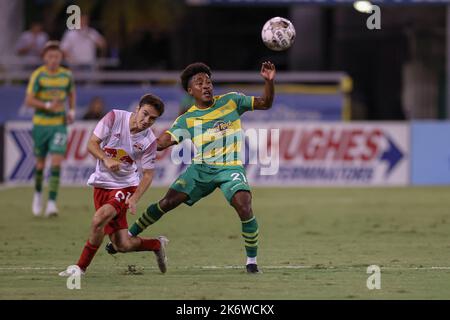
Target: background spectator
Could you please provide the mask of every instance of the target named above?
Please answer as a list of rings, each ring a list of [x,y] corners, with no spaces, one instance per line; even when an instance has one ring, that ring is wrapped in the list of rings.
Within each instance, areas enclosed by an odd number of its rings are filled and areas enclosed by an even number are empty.
[[[106,41],[102,35],[97,31],[89,26],[89,15],[81,15],[81,30],[69,30],[64,33],[61,43],[61,47],[65,53],[67,61],[73,67],[81,69],[91,69],[95,66],[96,60],[96,52],[97,48],[101,49],[103,55],[107,47]]]
[[[43,30],[42,24],[39,22],[32,22],[31,26],[29,30],[23,32],[17,41],[15,50],[18,55],[23,56],[31,57],[40,58],[42,50],[49,37]]]
[[[104,109],[105,111],[105,107],[103,99],[97,96],[93,98],[90,102],[87,112],[83,115],[83,120],[98,120],[102,118],[105,114]]]

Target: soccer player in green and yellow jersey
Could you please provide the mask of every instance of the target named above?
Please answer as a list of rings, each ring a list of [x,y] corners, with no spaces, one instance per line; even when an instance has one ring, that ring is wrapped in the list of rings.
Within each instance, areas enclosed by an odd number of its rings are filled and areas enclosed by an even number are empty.
[[[59,185],[60,167],[66,151],[67,135],[67,125],[73,122],[75,114],[75,92],[74,83],[71,71],[60,66],[63,58],[63,53],[57,41],[49,41],[45,46],[42,54],[44,65],[36,69],[32,74],[28,84],[26,96],[26,104],[34,109],[32,137],[34,142],[34,153],[36,157],[35,180],[35,190],[32,207],[33,214],[37,216],[42,212],[42,195],[43,173],[47,154],[51,154],[51,170],[49,182],[49,196],[45,213],[46,217],[56,216],[58,212],[56,202]],[[69,111],[66,115],[65,106],[66,99],[69,103]]]
[[[131,227],[129,231],[134,237],[150,225],[156,222],[163,215],[178,206],[183,202],[191,206],[197,201],[213,192],[216,188],[220,188],[229,203],[236,211],[240,217],[247,258],[246,267],[247,273],[258,273],[257,261],[258,235],[258,224],[252,210],[250,189],[240,157],[240,149],[242,144],[241,115],[247,111],[269,109],[272,105],[274,94],[274,88],[275,66],[270,62],[263,62],[261,70],[261,75],[265,82],[263,97],[246,96],[242,94],[230,93],[219,96],[213,96],[213,88],[210,68],[202,63],[195,63],[190,65],[182,72],[181,77],[182,84],[187,93],[195,99],[195,104],[185,113],[178,117],[170,129],[161,135],[158,139],[158,151],[181,142],[184,139],[191,139],[198,150],[192,164],[181,174],[171,186],[165,196],[158,202],[150,205],[142,215]],[[114,253],[115,248],[109,243],[106,248],[109,253]]]

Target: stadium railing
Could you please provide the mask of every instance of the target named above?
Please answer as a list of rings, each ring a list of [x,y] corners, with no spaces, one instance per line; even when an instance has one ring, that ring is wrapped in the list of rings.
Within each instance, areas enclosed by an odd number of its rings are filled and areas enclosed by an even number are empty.
[[[22,72],[28,72],[41,65],[42,65],[42,59],[33,56],[29,57],[25,56],[2,56],[0,59],[0,75],[2,76],[2,80],[8,84],[12,81],[17,80],[16,76],[19,75],[19,81],[22,76]],[[97,58],[92,65],[92,70],[97,71],[106,68],[114,68],[120,66],[120,60],[117,58]],[[78,65],[67,65],[75,69]]]
[[[352,89],[352,79],[344,72],[292,72],[278,71],[276,78],[278,96],[284,93],[289,100],[285,104],[306,106],[309,110],[315,114],[320,111],[314,108],[318,103],[324,108],[331,103],[326,97],[333,97],[333,109],[339,104],[339,115],[336,119],[351,120],[351,112],[350,93]],[[79,89],[86,88],[104,88],[110,85],[126,85],[134,87],[179,87],[179,79],[180,71],[132,71],[100,70],[88,71],[74,70],[74,77]],[[215,84],[242,92],[259,92],[262,81],[258,71],[214,71],[213,78]],[[26,84],[30,76],[30,70],[11,70],[0,71],[0,85],[4,84],[3,88],[15,87]],[[304,99],[297,102],[295,95]],[[314,97],[314,101],[309,100]],[[325,101],[321,102],[324,97]]]
[[[91,80],[103,82],[179,82],[180,71],[74,71],[75,81],[86,81]],[[344,87],[349,80],[348,75],[344,72],[277,72],[277,82],[286,83],[341,83]],[[215,81],[224,82],[231,82],[256,83],[261,81],[260,73],[253,71],[216,71],[213,76]],[[30,74],[30,70],[4,70],[0,72],[0,80],[6,84],[16,81],[28,81]]]

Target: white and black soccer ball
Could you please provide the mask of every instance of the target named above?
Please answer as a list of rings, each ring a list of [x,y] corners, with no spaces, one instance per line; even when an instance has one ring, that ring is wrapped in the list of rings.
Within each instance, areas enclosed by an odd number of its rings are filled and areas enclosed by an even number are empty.
[[[277,51],[282,51],[287,49],[292,46],[295,40],[296,34],[295,28],[291,22],[287,19],[280,17],[275,17],[268,20],[264,25],[262,29],[261,36],[264,43],[269,49]]]

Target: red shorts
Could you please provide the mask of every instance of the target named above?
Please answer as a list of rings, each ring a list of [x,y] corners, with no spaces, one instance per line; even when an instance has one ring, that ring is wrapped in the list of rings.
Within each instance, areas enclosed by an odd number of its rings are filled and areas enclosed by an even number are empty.
[[[94,188],[94,201],[95,209],[97,210],[105,204],[109,204],[113,206],[116,210],[117,214],[104,228],[105,234],[109,235],[119,230],[124,229],[128,229],[127,218],[126,220],[127,206],[125,203],[126,199],[130,197],[134,193],[137,188],[136,186],[129,187],[120,189],[110,189]]]

